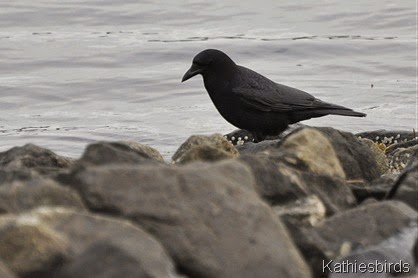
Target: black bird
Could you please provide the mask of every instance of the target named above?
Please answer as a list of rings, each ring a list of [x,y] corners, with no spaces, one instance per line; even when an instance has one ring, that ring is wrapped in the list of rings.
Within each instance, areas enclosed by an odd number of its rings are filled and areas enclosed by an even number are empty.
[[[284,131],[289,125],[297,122],[330,114],[347,116],[366,117],[364,113],[356,112],[351,109],[322,101],[303,91],[276,83],[254,71],[236,64],[222,51],[214,49],[208,49],[201,52],[194,57],[191,68],[184,75],[181,82],[183,82],[198,74],[202,75],[205,87],[210,97],[220,114],[230,123],[236,127],[250,131],[253,135],[255,142],[260,142],[268,135],[277,135]]]

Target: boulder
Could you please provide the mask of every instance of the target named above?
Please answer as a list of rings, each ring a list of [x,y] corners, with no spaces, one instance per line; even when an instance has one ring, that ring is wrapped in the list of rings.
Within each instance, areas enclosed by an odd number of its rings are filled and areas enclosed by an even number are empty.
[[[4,216],[0,216],[0,256],[7,266],[15,273],[22,277],[31,277],[44,275],[50,270],[62,264],[69,256],[70,246],[68,239],[57,233],[48,227],[40,225],[31,219],[9,215]]]
[[[261,154],[256,155],[241,155],[239,161],[243,162],[250,167],[255,178],[255,188],[258,194],[272,205],[285,205],[314,195],[319,198],[326,208],[326,214],[331,215],[335,213],[352,207],[356,204],[356,200],[344,180],[326,175],[320,175],[309,172],[296,169],[285,162],[290,156],[284,157],[280,154],[280,158]]]
[[[109,273],[122,273],[129,277],[178,277],[175,272],[173,263],[159,243],[151,236],[127,221],[64,208],[40,208],[18,215],[0,216],[0,255],[10,268],[20,275],[31,277],[38,275],[42,277],[112,277]],[[98,267],[99,263],[102,271],[95,274]],[[100,252],[109,251],[109,253],[95,253]],[[101,272],[105,276],[100,276]]]
[[[345,174],[340,162],[333,147],[326,137],[318,130],[311,128],[302,128],[292,133],[283,139],[280,144],[279,151],[284,152],[285,157],[294,156],[298,159],[298,165],[303,164],[302,169],[318,175],[326,175],[343,179],[345,179]]]
[[[284,226],[269,207],[259,198],[253,189],[254,179],[250,170],[241,163],[233,160],[227,160],[215,163],[192,163],[184,166],[146,165],[140,167],[114,166],[90,168],[76,174],[78,183],[70,185],[76,187],[91,210],[110,213],[130,219],[155,236],[166,248],[184,274],[195,277],[310,277],[310,272],[291,240]]]
[[[0,169],[5,170],[12,170],[16,171],[16,169],[31,169],[41,174],[46,175],[54,174],[64,169],[69,168],[73,164],[74,160],[66,157],[60,156],[49,150],[32,144],[27,144],[21,147],[15,147],[8,150],[4,152],[0,152]]]
[[[307,259],[311,264],[317,277],[326,277],[329,272],[323,268],[323,262],[336,261],[339,259],[354,255],[360,252],[367,252],[372,251],[378,254],[386,254],[385,258],[392,258],[389,253],[397,254],[397,258],[411,263],[412,257],[412,248],[417,232],[417,212],[403,203],[398,201],[385,201],[383,202],[375,202],[369,203],[333,216],[329,218],[310,229],[303,230],[295,239]],[[381,259],[374,256],[372,258],[380,260]]]
[[[150,147],[134,142],[124,142],[97,142],[87,146],[81,158],[76,162],[77,166],[90,166],[94,165],[117,164],[141,164],[154,163],[152,164],[160,163],[164,161],[158,151]]]
[[[53,206],[70,207],[81,210],[85,210],[83,202],[75,190],[59,185],[54,181],[46,178],[39,177],[26,181],[15,181],[1,185],[0,188],[0,213],[8,212],[9,213],[15,213],[43,206]]]
[[[210,136],[195,135],[188,138],[179,148],[175,153],[172,158],[173,163],[178,164],[183,164],[188,163],[194,161],[216,161],[231,158],[236,158],[239,154],[237,150],[226,138],[219,134],[215,134]]]
[[[359,140],[357,137],[350,133],[341,131],[327,127],[316,128],[325,135],[332,145],[346,175],[346,179],[351,180],[362,180],[370,182],[380,176],[379,166],[377,162],[376,154],[371,150],[369,146]]]

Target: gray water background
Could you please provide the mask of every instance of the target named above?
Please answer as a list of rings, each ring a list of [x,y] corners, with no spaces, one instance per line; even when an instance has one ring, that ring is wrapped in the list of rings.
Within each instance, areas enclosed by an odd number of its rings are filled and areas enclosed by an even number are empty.
[[[189,66],[194,55],[205,48],[218,48],[227,53],[237,63],[253,69],[277,82],[302,89],[324,100],[346,106],[368,114],[367,118],[357,118],[330,116],[303,122],[310,125],[329,126],[353,132],[380,129],[398,129],[411,130],[416,127],[416,3],[412,0],[365,0],[342,1],[335,0],[269,1],[78,1],[24,1],[0,1],[0,151],[31,142],[51,149],[59,154],[75,157],[79,156],[87,144],[99,140],[133,140],[155,147],[168,159],[182,142],[192,134],[227,133],[235,129],[220,116],[209,99],[200,76],[182,84],[180,79]]]

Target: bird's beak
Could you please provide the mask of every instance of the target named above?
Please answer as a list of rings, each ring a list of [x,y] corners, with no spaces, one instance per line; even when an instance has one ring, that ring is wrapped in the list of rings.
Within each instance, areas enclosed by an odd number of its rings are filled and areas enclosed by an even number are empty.
[[[198,74],[202,73],[203,69],[198,67],[197,65],[193,64],[192,64],[191,68],[185,73],[183,77],[181,82],[183,82],[189,79]]]

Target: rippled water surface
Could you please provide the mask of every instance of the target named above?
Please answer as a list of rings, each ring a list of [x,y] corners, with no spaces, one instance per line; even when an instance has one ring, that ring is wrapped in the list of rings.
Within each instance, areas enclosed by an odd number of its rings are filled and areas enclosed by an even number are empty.
[[[312,125],[325,125],[353,132],[378,129],[411,129],[416,127],[416,15],[415,0],[390,1],[386,0],[354,1],[322,0],[284,1],[133,1],[26,1],[0,1],[0,151],[30,142],[49,148],[62,155],[79,156],[88,143],[98,140],[135,140],[157,148],[166,158],[170,157],[178,146],[191,134],[227,133],[235,129],[220,116],[209,99],[200,77],[181,84],[180,79],[189,66],[194,55],[205,48],[218,48],[229,54],[237,63],[253,69],[277,82],[302,89],[324,100],[350,107],[368,114],[368,118],[355,118],[331,116],[303,122]]]

